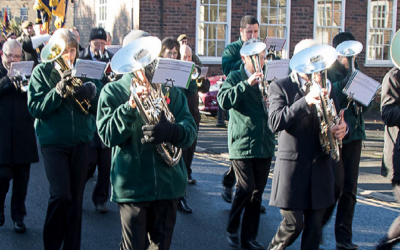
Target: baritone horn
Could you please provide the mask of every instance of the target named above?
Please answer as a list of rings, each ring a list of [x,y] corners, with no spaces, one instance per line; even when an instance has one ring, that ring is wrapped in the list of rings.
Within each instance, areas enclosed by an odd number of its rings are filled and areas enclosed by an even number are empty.
[[[337,163],[340,158],[339,150],[341,141],[335,139],[332,131],[332,127],[340,123],[340,116],[338,116],[333,100],[329,97],[332,86],[331,82],[327,79],[326,70],[328,68],[337,60],[337,52],[332,46],[326,45],[315,45],[299,52],[292,57],[289,65],[292,70],[308,75],[309,82],[310,86],[319,88],[320,104],[316,104],[317,113],[320,123],[320,132],[319,137],[322,148],[325,153],[330,155]],[[321,81],[318,83],[313,80],[315,74],[321,74]],[[327,93],[323,95],[322,88],[326,89]]]
[[[47,45],[43,49],[41,53],[41,59],[43,63],[51,62],[55,62],[61,67],[60,72],[64,72],[71,69],[72,65],[69,61],[67,62],[63,59],[62,55],[65,49],[66,45],[64,40],[60,39],[51,39]],[[74,77],[70,77],[72,85],[67,85],[66,88],[67,92],[64,97],[70,96],[74,96],[73,95],[74,88],[79,87],[83,85],[81,79]],[[90,102],[87,98],[81,102],[74,97],[73,97],[75,101],[80,107],[85,114],[89,114],[89,110],[91,106]]]
[[[354,64],[355,58],[362,50],[363,49],[363,45],[359,42],[354,40],[348,40],[350,41],[345,41],[339,44],[336,48],[336,50],[339,56],[342,56],[347,57],[349,66],[349,70],[352,75],[355,71],[355,67]]]
[[[160,120],[162,111],[163,111],[168,121],[175,124],[175,119],[173,115],[170,111],[165,97],[162,88],[161,84],[154,84],[148,81],[145,75],[144,67],[152,63],[158,56],[161,50],[161,41],[156,37],[143,37],[135,40],[119,50],[113,57],[111,63],[111,67],[114,72],[118,74],[132,73],[133,75],[131,82],[131,94],[136,104],[139,113],[147,125],[156,125]],[[164,142],[156,145],[157,150],[167,164],[171,167],[175,166],[180,160],[182,153],[182,149],[176,147],[169,143]],[[140,87],[145,87],[149,92],[140,96],[139,96],[136,89]]]
[[[390,47],[390,50],[391,60],[395,66],[396,67],[399,69],[400,69],[400,32],[400,28],[396,33],[392,40]]]
[[[261,41],[262,40],[256,39],[250,39],[243,45],[240,51],[240,54],[244,56],[249,56],[252,62],[252,64],[256,72],[261,72],[263,73],[262,77],[257,79],[259,82],[259,88],[261,92],[262,96],[262,101],[264,110],[267,115],[268,115],[268,104],[267,102],[268,96],[269,90],[268,92],[269,85],[267,81],[265,79],[265,74],[261,66],[261,60],[264,60],[264,57],[260,57],[260,55],[263,51],[265,53],[266,48],[266,44]]]

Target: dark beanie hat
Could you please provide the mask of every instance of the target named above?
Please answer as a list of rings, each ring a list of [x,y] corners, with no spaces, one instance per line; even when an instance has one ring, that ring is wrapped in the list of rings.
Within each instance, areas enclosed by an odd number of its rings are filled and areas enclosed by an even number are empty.
[[[100,27],[101,28],[95,28],[91,29],[89,37],[89,41],[91,41],[95,39],[101,39],[106,41],[107,40],[107,36],[105,31],[104,29]]]

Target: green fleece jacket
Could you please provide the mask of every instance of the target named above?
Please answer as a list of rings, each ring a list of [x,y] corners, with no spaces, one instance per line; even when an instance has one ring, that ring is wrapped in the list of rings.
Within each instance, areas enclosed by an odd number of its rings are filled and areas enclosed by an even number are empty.
[[[362,140],[366,139],[365,129],[365,125],[362,112],[357,114],[357,106],[361,106],[361,104],[356,104],[350,103],[349,107],[344,114],[344,118],[348,125],[351,132],[347,138],[343,139],[343,144],[348,143],[354,140]],[[328,70],[328,74],[327,75],[335,90],[335,93],[338,98],[340,105],[342,109],[346,108],[348,104],[347,95],[343,93],[343,88],[346,87],[342,85],[341,82],[346,76],[347,72],[343,65],[342,65],[336,61]],[[363,107],[363,109],[366,113],[372,106],[372,102],[368,107]]]
[[[130,85],[132,74],[125,74],[121,79],[115,82],[109,83],[102,89],[99,100],[97,117],[96,121],[100,137],[107,147],[112,147],[112,152],[111,179],[112,189],[111,200],[115,202],[125,203],[150,201],[168,199],[175,199],[184,196],[186,187],[187,177],[186,168],[182,157],[178,164],[173,167],[167,165],[161,155],[157,152],[156,145],[150,143],[142,144],[141,140],[143,137],[142,126],[146,125],[137,108],[133,109],[128,103],[130,96]],[[170,101],[169,108],[175,118],[175,124],[179,125],[181,129],[180,141],[174,146],[181,148],[186,148],[191,146],[196,136],[196,125],[188,109],[187,102],[185,97],[180,90],[174,87],[170,89],[169,95]]]
[[[82,110],[72,97],[62,98],[56,91],[55,87],[61,78],[57,70],[53,67],[52,63],[42,63],[35,67],[31,75],[28,91],[28,109],[32,116],[36,118],[35,123],[36,135],[41,146],[47,146],[68,147],[77,145],[81,143],[89,142],[92,138],[96,129],[94,117],[91,114],[96,115],[97,103],[102,86],[101,81],[90,79],[81,79],[83,83],[89,81],[93,82],[97,86],[96,95],[91,102],[90,114],[86,114]]]
[[[231,71],[239,70],[242,63],[240,52],[241,47],[242,49],[243,42],[241,38],[239,36],[239,39],[231,44],[227,45],[223,52],[222,59],[222,68],[223,72],[227,77]]]
[[[225,110],[229,110],[230,117],[228,125],[228,141],[229,155],[230,159],[259,158],[268,158],[274,156],[275,146],[275,136],[269,128],[268,123],[268,117],[264,110],[262,102],[262,96],[258,86],[250,86],[247,81],[248,77],[244,69],[244,65],[242,65],[239,70],[230,73],[218,93],[217,97],[219,105]]]

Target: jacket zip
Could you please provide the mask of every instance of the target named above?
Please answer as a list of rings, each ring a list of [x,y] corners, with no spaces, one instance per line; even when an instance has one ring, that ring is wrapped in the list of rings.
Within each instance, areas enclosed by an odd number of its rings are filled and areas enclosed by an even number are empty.
[[[155,183],[155,193],[156,199],[158,195],[157,190],[157,179],[156,164],[155,162],[154,151],[152,155],[153,157],[152,156],[153,160],[154,171]]]

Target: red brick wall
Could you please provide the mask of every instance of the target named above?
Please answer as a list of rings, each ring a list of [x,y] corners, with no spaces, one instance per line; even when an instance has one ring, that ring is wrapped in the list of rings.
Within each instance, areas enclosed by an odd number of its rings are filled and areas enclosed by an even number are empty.
[[[78,28],[80,32],[81,42],[80,42],[83,47],[84,47],[88,46],[88,42],[90,30],[96,25],[96,16],[94,7],[95,5],[95,0],[75,0],[74,3],[74,21],[73,25],[67,26],[67,28],[74,26]]]

